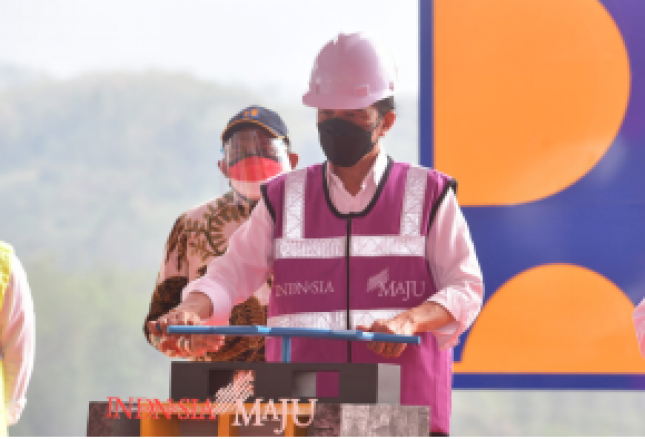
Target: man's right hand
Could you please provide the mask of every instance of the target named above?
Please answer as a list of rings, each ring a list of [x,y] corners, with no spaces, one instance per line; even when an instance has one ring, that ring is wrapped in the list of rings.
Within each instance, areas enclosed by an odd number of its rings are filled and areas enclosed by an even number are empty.
[[[154,321],[147,322],[147,326],[151,337],[159,337],[158,349],[171,356],[194,357],[199,357],[203,356],[208,352],[214,352],[220,349],[224,343],[224,335],[199,335],[195,334],[189,335],[167,334],[167,327],[171,325],[200,325],[202,321],[199,315],[203,313],[198,308],[192,301],[186,301]]]

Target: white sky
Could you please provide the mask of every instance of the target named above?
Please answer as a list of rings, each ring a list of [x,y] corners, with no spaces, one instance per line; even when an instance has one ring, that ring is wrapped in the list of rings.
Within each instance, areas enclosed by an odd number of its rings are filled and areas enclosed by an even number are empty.
[[[262,89],[269,85],[287,99],[299,99],[306,89],[314,58],[323,45],[340,31],[365,30],[375,35],[390,48],[397,63],[402,93],[416,93],[418,89],[418,4],[416,0],[0,0],[0,62],[38,69],[60,78],[68,78],[89,71],[159,69],[188,72],[202,78],[235,83]]]

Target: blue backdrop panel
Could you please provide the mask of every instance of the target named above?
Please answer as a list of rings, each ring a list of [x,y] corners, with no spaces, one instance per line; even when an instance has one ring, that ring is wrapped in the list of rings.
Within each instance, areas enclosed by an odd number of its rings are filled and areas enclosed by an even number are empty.
[[[644,297],[645,291],[645,28],[645,0],[606,0],[602,3],[613,18],[621,33],[629,56],[632,82],[629,102],[624,121],[613,143],[603,158],[588,174],[567,189],[539,201],[516,206],[486,207],[462,207],[472,234],[485,279],[486,301],[507,281],[524,270],[544,264],[557,263],[576,264],[600,273],[613,282],[636,304]],[[455,374],[455,386],[463,388],[536,388],[611,389],[645,389],[645,377],[640,375],[502,374]],[[420,163],[425,166],[433,166],[433,78],[433,1],[419,0],[420,22]],[[460,360],[468,338],[467,332],[455,350],[455,361]]]

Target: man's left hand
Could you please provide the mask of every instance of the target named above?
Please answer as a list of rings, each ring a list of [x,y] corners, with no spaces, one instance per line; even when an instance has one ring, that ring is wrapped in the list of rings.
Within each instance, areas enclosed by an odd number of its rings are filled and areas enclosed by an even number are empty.
[[[413,322],[403,315],[400,315],[390,320],[377,320],[373,322],[371,326],[367,326],[357,325],[356,329],[366,332],[394,334],[399,335],[414,335]],[[373,341],[368,343],[367,347],[379,355],[389,358],[395,358],[399,357],[406,347],[406,343],[395,343],[377,342]]]

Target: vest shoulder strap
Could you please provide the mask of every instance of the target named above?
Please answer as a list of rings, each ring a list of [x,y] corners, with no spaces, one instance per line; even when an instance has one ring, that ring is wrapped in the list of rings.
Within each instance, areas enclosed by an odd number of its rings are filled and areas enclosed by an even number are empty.
[[[4,296],[10,280],[11,274],[11,257],[13,253],[13,249],[11,245],[0,241],[0,309],[4,300]]]
[[[302,239],[304,236],[304,221],[305,193],[307,177],[307,169],[301,169],[288,174],[285,179],[285,195],[283,203],[283,237],[290,239]]]

